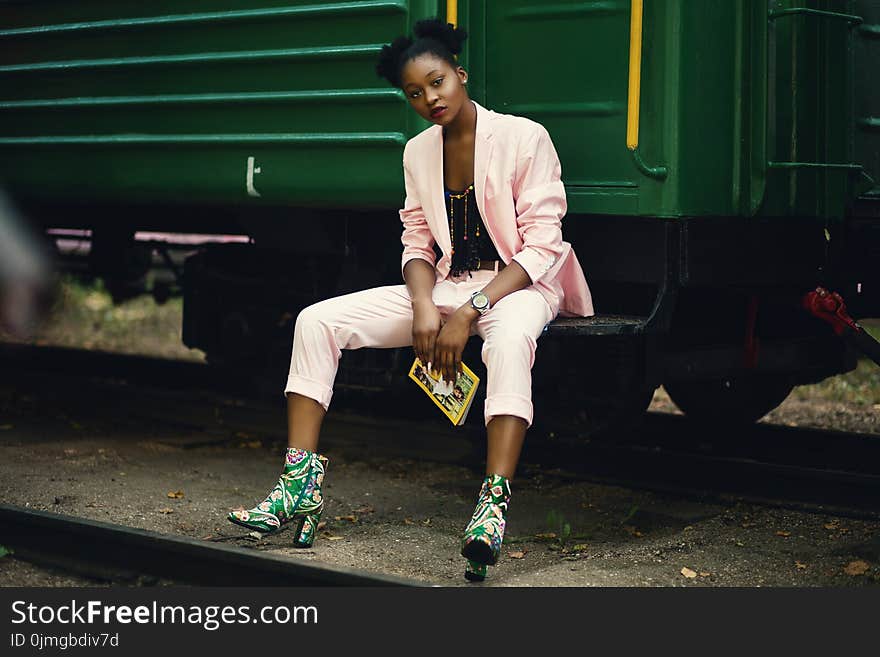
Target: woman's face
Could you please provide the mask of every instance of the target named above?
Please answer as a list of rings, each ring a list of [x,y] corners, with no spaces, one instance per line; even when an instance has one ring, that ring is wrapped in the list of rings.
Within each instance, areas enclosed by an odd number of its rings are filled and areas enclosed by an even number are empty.
[[[467,77],[466,71],[460,66],[454,68],[443,59],[430,54],[426,54],[409,61],[404,66],[401,77],[401,87],[413,108],[420,116],[433,123],[445,126],[453,122],[469,98],[465,84]]]

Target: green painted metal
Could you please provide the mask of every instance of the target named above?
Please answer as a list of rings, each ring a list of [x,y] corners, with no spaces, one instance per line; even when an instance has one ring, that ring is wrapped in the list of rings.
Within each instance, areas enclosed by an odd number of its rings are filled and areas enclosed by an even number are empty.
[[[362,1],[287,7],[281,7],[226,11],[198,12],[176,15],[141,17],[31,26],[0,30],[0,37],[93,31],[97,32],[151,26],[160,26],[190,24],[211,24],[247,20],[252,20],[326,15],[332,17],[340,13],[370,13],[391,10],[407,11],[407,4],[399,0],[362,0]]]
[[[398,207],[402,198],[401,150],[407,138],[425,126],[410,111],[402,94],[374,75],[375,60],[382,44],[409,28],[414,20],[436,14],[437,0],[372,0],[341,2],[263,0],[255,7],[240,0],[121,2],[35,0],[0,4],[0,181],[22,196],[99,201],[264,203],[322,207]]]
[[[856,15],[837,12],[827,11],[803,7],[797,7],[785,9],[773,10],[769,12],[769,19],[773,20],[786,16],[801,15],[814,16],[824,18],[840,19],[855,24],[859,24],[863,21],[863,17]]]
[[[548,2],[533,0],[508,0],[488,3],[479,10],[485,13],[485,49],[491,55],[485,59],[485,96],[481,101],[497,111],[527,116],[543,124],[550,131],[563,164],[563,177],[567,185],[570,212],[606,212],[628,214],[638,212],[640,176],[625,145],[629,27],[629,0]],[[469,2],[469,8],[483,3]]]
[[[660,180],[664,180],[668,174],[668,168],[664,166],[651,166],[646,163],[639,152],[638,148],[634,148],[631,152],[634,161],[639,170],[643,175]]]
[[[307,0],[157,0],[151,2],[87,0],[21,0],[0,4],[0,179],[15,192],[54,198],[271,203],[323,207],[398,207],[402,197],[401,149],[405,140],[428,125],[410,110],[402,94],[376,77],[373,68],[381,44],[408,30],[416,19],[444,13],[441,0],[370,0],[342,2]],[[880,117],[877,68],[864,63],[880,61],[880,8],[876,0],[646,0],[644,11],[639,147],[629,152],[626,141],[630,0],[459,0],[459,20],[472,34],[460,59],[470,72],[469,90],[476,100],[498,111],[530,116],[548,127],[561,157],[571,213],[670,217],[707,215],[841,217],[853,196],[880,192]]]
[[[762,214],[826,218],[829,222],[844,217],[849,201],[857,194],[862,164],[854,160],[853,143],[853,106],[854,70],[868,62],[853,62],[853,43],[859,24],[864,21],[851,0],[773,0],[769,14],[771,51],[769,83],[770,97],[768,128],[770,143],[768,158],[772,163],[768,171],[768,192],[761,209]]]
[[[852,63],[854,78],[854,160],[864,167],[859,190],[864,196],[880,199],[880,63],[880,2],[876,0],[854,0],[853,11],[864,18],[864,22],[855,30]]]

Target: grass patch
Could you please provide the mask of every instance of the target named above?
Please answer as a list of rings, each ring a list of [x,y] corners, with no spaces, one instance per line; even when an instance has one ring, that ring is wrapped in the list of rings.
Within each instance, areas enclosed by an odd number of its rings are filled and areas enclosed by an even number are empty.
[[[880,367],[872,361],[862,358],[854,371],[848,373],[832,377],[816,384],[796,387],[790,397],[802,401],[822,401],[843,403],[861,407],[872,407],[880,404]]]
[[[182,298],[172,298],[160,306],[150,295],[142,295],[114,306],[111,295],[99,278],[86,283],[70,275],[63,275],[58,281],[53,304],[28,343],[40,346],[49,345],[90,349],[112,352],[199,361],[205,360],[203,352],[187,348],[181,341],[181,333],[183,306]]]

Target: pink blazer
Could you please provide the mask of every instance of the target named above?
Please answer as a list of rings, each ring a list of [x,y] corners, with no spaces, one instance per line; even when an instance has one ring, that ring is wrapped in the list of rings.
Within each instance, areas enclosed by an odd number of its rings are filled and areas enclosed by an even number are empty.
[[[477,205],[486,228],[502,260],[507,264],[514,259],[528,273],[534,286],[547,300],[554,312],[564,316],[590,316],[594,314],[589,288],[571,244],[562,240],[561,221],[567,206],[559,159],[548,133],[542,125],[524,117],[497,113],[474,103],[477,110],[474,182]],[[404,150],[403,163],[405,176],[406,200],[401,211],[403,252],[401,268],[412,258],[424,259],[435,268],[437,282],[445,279],[451,268],[451,246],[443,186],[443,149],[442,127],[435,124],[408,141]],[[439,244],[442,256],[437,263],[433,245]]]

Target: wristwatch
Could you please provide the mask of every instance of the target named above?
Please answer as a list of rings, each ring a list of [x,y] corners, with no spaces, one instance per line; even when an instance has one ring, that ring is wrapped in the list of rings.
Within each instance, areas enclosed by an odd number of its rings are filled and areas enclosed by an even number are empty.
[[[490,308],[490,302],[488,297],[482,290],[473,293],[471,296],[471,305],[480,315],[484,315]]]

